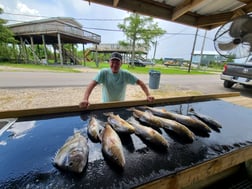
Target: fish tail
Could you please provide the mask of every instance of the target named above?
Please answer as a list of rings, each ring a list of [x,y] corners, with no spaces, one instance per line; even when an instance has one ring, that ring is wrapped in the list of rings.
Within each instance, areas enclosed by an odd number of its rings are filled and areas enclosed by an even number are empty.
[[[80,134],[84,136],[84,135],[86,132],[86,128],[82,128],[80,129],[74,128],[74,134]],[[85,138],[87,138],[86,136]]]
[[[133,107],[125,109],[128,111],[134,111],[136,109]]]
[[[141,106],[138,107],[138,108],[143,110],[147,110],[149,107],[145,105]]]

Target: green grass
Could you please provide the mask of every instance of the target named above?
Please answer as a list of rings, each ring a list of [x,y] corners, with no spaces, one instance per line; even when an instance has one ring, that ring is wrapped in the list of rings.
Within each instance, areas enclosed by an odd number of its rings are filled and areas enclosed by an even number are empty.
[[[22,64],[6,63],[0,63],[0,71],[2,70],[1,67],[2,66],[6,66],[14,68],[20,68],[34,70],[45,70],[57,72],[77,72],[75,73],[81,72],[70,67],[58,65],[49,65],[33,64]]]
[[[214,71],[210,69],[211,70],[200,70],[192,68],[191,69],[189,73],[187,67],[182,68],[177,66],[173,66],[167,67],[163,65],[157,64],[155,66],[137,67],[132,67],[127,64],[123,64],[121,69],[125,69],[133,73],[144,74],[150,74],[148,73],[152,70],[160,72],[162,74],[211,74],[214,72],[221,72],[217,70]],[[108,68],[110,64],[106,63],[100,63],[98,68],[97,68],[95,63],[93,62],[89,62],[85,64],[87,65],[85,66],[96,69]]]
[[[138,67],[134,67],[130,66],[127,64],[123,64],[121,69],[125,69],[133,73],[142,74],[148,74],[152,70],[160,72],[162,74],[170,74],[168,75],[175,74],[182,74],[186,75],[191,74],[189,75],[202,74],[211,74],[214,72],[220,72],[220,70],[214,71],[211,69],[200,70],[191,68],[190,74],[188,71],[188,68],[186,67],[183,68],[174,66],[167,67],[163,65],[159,64],[157,64],[154,66]],[[21,68],[33,70],[41,70],[57,72],[75,72],[77,73],[81,71],[77,70],[76,70],[74,66],[64,65],[65,66],[50,64],[52,65],[48,65],[28,64],[22,64],[4,63],[0,63],[0,71],[4,69],[1,69],[1,66],[6,66],[16,68]],[[99,63],[99,67],[97,68],[96,64],[93,62],[86,62],[86,67],[87,67],[95,69],[109,68],[109,63]]]

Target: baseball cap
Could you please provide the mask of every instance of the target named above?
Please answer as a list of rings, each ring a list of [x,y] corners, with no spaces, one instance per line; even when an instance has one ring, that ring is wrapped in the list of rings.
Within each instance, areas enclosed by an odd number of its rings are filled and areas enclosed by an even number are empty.
[[[117,52],[113,52],[111,55],[110,60],[115,59],[120,60],[118,61],[122,61],[122,55],[121,54]]]

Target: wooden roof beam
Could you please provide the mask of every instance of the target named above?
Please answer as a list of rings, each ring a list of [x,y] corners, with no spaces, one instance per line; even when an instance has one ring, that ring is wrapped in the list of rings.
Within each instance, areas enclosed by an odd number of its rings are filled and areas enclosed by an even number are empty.
[[[234,14],[232,13],[223,13],[219,14],[205,16],[202,16],[198,18],[196,26],[197,25],[199,27],[205,27],[213,25],[217,25],[215,26],[221,25],[225,23],[230,20],[232,19],[230,18],[232,18]]]
[[[243,3],[247,4],[252,0],[237,0]]]
[[[240,8],[241,9],[248,13],[248,12],[252,12],[252,2],[250,1],[251,2],[247,3],[248,4]]]
[[[113,7],[117,7],[119,2],[119,0],[113,0]]]
[[[175,8],[173,12],[171,20],[174,21],[178,18],[190,11],[195,7],[199,5],[200,4],[206,0],[185,0],[177,6]]]

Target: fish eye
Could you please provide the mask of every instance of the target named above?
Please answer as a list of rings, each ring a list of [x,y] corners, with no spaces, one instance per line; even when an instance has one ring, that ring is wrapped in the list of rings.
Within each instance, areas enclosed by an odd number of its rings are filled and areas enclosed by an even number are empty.
[[[73,166],[73,162],[70,162],[69,165],[71,168]]]

